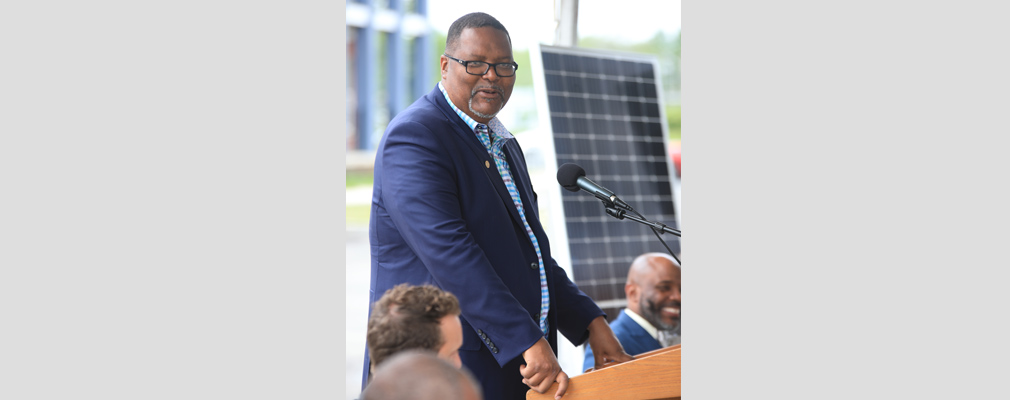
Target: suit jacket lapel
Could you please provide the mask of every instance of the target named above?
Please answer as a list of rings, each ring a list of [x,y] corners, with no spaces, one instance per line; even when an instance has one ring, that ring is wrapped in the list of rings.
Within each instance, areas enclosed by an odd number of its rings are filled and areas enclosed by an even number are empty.
[[[622,310],[620,318],[626,319],[626,324],[630,327],[628,331],[630,332],[634,341],[643,345],[648,344],[659,346],[660,344],[657,339],[652,336],[649,332],[636,321],[629,316]]]

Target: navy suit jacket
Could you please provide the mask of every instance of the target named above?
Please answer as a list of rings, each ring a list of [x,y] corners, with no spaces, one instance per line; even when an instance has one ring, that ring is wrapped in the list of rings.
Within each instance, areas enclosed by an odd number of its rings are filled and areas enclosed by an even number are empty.
[[[371,259],[370,305],[398,283],[431,284],[456,295],[462,310],[463,343],[460,353],[461,361],[482,383],[485,399],[524,399],[527,389],[519,372],[523,352],[544,336],[536,320],[540,308],[541,290],[536,252],[491,156],[462,119],[450,108],[438,86],[391,120],[377,150],[369,231]],[[603,312],[573,284],[551,256],[551,245],[539,221],[537,203],[521,148],[513,138],[503,146],[529,224],[537,238],[544,261],[550,300],[548,341],[555,350],[558,330],[577,346],[588,338],[587,325]]]
[[[622,310],[619,315],[614,321],[609,324],[618,340],[624,348],[625,352],[631,355],[638,355],[643,353],[661,348],[661,346],[657,339],[651,336],[645,329],[629,316],[627,315],[626,310]],[[595,363],[594,355],[590,346],[586,345],[583,371],[588,369],[594,367]]]

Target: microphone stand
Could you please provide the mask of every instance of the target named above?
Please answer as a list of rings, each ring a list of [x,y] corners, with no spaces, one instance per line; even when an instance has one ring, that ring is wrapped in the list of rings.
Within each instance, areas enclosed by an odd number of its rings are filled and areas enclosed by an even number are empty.
[[[649,226],[653,232],[676,261],[679,267],[681,262],[660,235],[662,233],[670,233],[678,237],[682,237],[680,230],[673,229],[664,224],[648,221],[641,214],[636,211],[628,204],[627,209],[638,216],[627,215],[623,206],[619,206],[614,203],[603,200],[602,202],[606,210],[607,214],[612,216],[620,220],[628,219]]]
[[[655,229],[661,230],[665,233],[669,233],[681,238],[681,231],[679,230],[673,229],[666,225],[661,223],[649,221],[645,219],[630,215],[626,215],[626,211],[618,209],[614,207],[606,207],[606,213],[620,220],[626,219],[641,223]]]

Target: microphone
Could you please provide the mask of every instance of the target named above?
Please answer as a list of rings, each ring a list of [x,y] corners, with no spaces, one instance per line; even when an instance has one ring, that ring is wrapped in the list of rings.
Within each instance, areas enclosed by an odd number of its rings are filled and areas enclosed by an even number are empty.
[[[630,206],[622,200],[617,197],[613,192],[597,184],[591,180],[585,177],[585,170],[577,164],[569,163],[564,163],[558,170],[557,175],[557,179],[560,185],[569,191],[576,192],[581,189],[586,191],[603,201],[608,206],[613,206],[627,210],[631,210]]]

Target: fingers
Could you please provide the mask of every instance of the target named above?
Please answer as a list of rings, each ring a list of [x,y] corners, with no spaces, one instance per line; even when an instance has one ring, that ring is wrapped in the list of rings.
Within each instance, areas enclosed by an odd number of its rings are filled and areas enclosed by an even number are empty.
[[[541,339],[522,354],[526,365],[519,365],[520,373],[523,377],[522,382],[539,393],[545,393],[550,387],[562,370],[550,346],[544,338],[539,338]]]
[[[555,376],[550,379],[544,379],[536,384],[532,384],[529,380],[525,379],[522,382],[538,393],[545,393],[550,389],[554,382],[558,382],[558,388],[555,394],[555,399],[560,399],[566,392],[569,385],[570,379],[566,373],[560,370]]]
[[[613,357],[614,360],[620,362],[624,362],[632,360],[633,358],[632,356],[623,351],[622,351]]]
[[[595,364],[594,368],[600,368],[605,364],[612,361],[620,363],[621,362],[631,361],[635,358],[622,351],[616,355],[604,354],[594,355]]]
[[[523,377],[522,383],[532,388],[538,385],[533,383],[536,376],[534,368],[529,367],[524,364],[519,365],[520,373]],[[540,381],[539,379],[534,382],[539,383]]]
[[[543,393],[550,388],[555,379],[560,369],[542,368],[531,367],[527,365],[520,365],[520,373],[524,378],[521,382],[539,393]]]
[[[559,399],[566,393],[569,383],[569,378],[567,374],[562,371],[557,376],[556,381],[559,385],[557,392],[555,394],[555,399]]]
[[[598,369],[601,366],[606,362],[605,356],[598,352],[599,351],[594,351],[594,369]]]
[[[547,392],[560,374],[564,373],[559,371],[552,374],[550,374],[544,379],[531,388],[537,392],[542,394]],[[567,389],[567,375],[565,375],[565,386]]]

